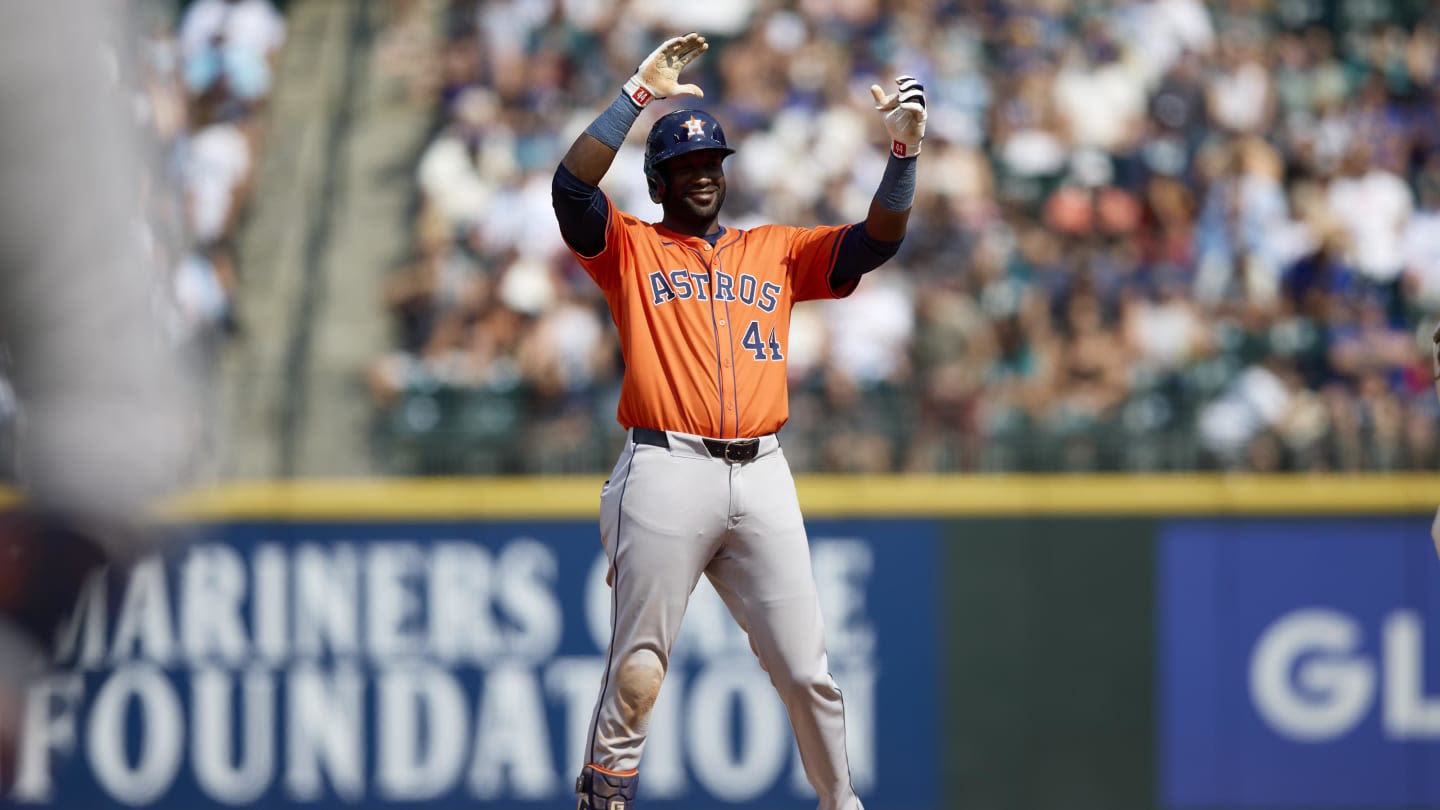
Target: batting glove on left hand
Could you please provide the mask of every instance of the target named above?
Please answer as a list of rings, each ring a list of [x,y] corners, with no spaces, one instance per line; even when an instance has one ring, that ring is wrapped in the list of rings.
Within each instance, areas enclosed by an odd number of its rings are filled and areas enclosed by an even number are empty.
[[[897,158],[912,158],[919,154],[924,133],[926,120],[926,106],[923,86],[912,76],[901,76],[895,79],[898,89],[897,93],[886,95],[879,85],[872,85],[870,89],[876,105],[875,109],[882,112],[887,131],[892,140],[891,153]]]
[[[624,93],[642,109],[653,99],[662,99],[673,95],[688,94],[703,97],[703,91],[695,84],[679,84],[680,73],[687,65],[706,51],[709,47],[704,37],[697,33],[692,33],[670,39],[663,43],[643,60],[635,73],[624,85]]]

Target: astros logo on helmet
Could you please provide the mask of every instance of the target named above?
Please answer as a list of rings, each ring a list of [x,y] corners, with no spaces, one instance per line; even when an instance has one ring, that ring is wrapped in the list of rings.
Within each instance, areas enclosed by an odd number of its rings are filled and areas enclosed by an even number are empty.
[[[683,109],[668,113],[656,121],[647,137],[644,170],[652,201],[659,203],[664,195],[665,180],[658,168],[661,163],[679,155],[698,150],[719,150],[728,155],[734,153],[735,149],[728,147],[720,122],[707,112],[696,109]]]

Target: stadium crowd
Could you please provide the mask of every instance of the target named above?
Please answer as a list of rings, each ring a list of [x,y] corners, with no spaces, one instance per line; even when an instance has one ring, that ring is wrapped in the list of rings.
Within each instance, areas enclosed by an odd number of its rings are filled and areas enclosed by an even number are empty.
[[[214,393],[219,350],[241,327],[235,304],[241,275],[234,246],[264,139],[264,112],[285,35],[285,18],[273,0],[129,0],[132,26],[114,61],[133,97],[132,106],[151,152],[135,202],[135,230],[154,266],[163,270],[155,297],[155,312],[203,402]],[[0,462],[10,466],[19,422],[25,417],[7,379],[5,353],[0,351]],[[214,444],[209,415],[199,413],[194,424],[199,444]],[[0,479],[13,477],[16,471],[0,468]]]
[[[613,331],[598,291],[565,250],[551,216],[550,177],[564,148],[659,40],[684,30],[704,31],[713,47],[691,70],[738,152],[726,162],[730,193],[722,225],[837,223],[862,220],[885,158],[882,129],[866,87],[904,71],[924,78],[930,115],[910,236],[894,262],[866,279],[852,298],[797,307],[788,351],[794,420],[781,437],[797,469],[844,472],[1051,470],[1377,470],[1437,468],[1436,410],[1426,349],[1440,293],[1440,17],[1430,4],[1336,0],[1105,0],[809,0],[687,4],[683,20],[643,0],[614,4],[563,0],[450,0],[442,46],[431,60],[393,60],[436,111],[435,134],[415,163],[414,253],[384,290],[396,327],[397,345],[371,367],[379,447],[401,473],[602,471],[622,437],[613,420],[620,374]],[[695,100],[678,98],[647,108],[602,186],[625,211],[658,220],[641,175],[642,138],[655,116]],[[388,35],[398,43],[422,16],[409,14]]]

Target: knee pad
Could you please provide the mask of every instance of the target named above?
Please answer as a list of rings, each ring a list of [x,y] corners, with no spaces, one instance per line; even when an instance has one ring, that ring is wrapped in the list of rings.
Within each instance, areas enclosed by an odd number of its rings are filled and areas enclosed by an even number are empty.
[[[576,791],[578,795],[577,810],[629,810],[635,799],[638,783],[638,772],[619,773],[607,771],[592,764],[585,766],[576,784]]]

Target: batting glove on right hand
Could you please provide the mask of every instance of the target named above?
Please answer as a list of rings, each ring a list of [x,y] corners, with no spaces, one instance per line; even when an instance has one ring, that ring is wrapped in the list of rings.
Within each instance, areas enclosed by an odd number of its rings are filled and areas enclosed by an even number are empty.
[[[912,76],[900,76],[895,79],[898,89],[897,93],[886,95],[879,85],[872,85],[870,89],[876,105],[875,109],[881,111],[887,131],[892,141],[891,152],[897,158],[912,158],[919,154],[924,133],[926,118],[926,106],[923,86]]]
[[[624,85],[624,93],[642,109],[654,99],[662,99],[673,95],[690,94],[703,98],[703,91],[695,84],[679,84],[679,75],[688,64],[709,48],[705,38],[697,33],[691,33],[666,41],[642,61],[637,71]]]

